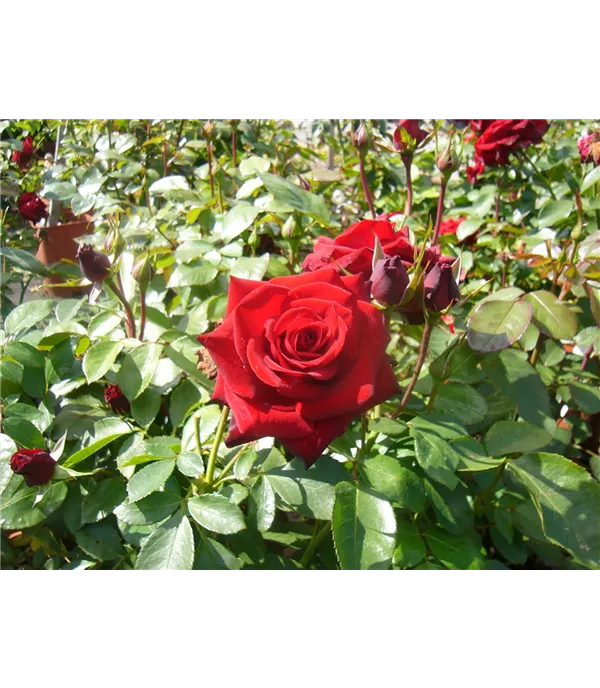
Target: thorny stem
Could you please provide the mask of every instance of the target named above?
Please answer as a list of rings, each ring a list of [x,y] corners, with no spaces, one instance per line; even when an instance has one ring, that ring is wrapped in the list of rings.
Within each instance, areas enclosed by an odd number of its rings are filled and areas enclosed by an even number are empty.
[[[444,204],[445,194],[447,185],[447,181],[443,176],[442,179],[438,201],[436,220],[434,231],[432,239],[432,247],[436,245],[438,240],[444,208]]]
[[[300,565],[304,568],[306,568],[312,557],[331,529],[331,522],[327,521],[319,531],[318,528],[319,521],[315,521],[315,529],[308,546],[303,555],[300,561]]]
[[[213,484],[215,465],[218,449],[222,440],[229,411],[228,407],[224,405],[221,415],[214,440],[209,457],[205,480],[208,485],[212,486]]]
[[[413,374],[405,393],[397,410],[392,414],[392,418],[397,417],[405,407],[416,384],[427,354],[429,342],[433,330],[433,326],[429,323],[426,323],[424,329],[418,356]]]
[[[140,295],[140,319],[139,340],[142,341],[144,340],[144,334],[146,322],[146,292],[141,290]]]
[[[412,155],[403,155],[402,158],[406,173],[406,181],[407,195],[405,209],[404,213],[405,217],[411,216],[412,210],[413,197],[412,178],[411,171],[412,159]]]
[[[375,219],[375,212],[373,204],[373,201],[370,189],[369,189],[365,173],[364,159],[364,155],[361,153],[359,153],[359,157],[360,177],[367,203],[373,219]]]
[[[121,302],[124,308],[126,317],[125,324],[128,337],[135,338],[136,334],[135,321],[134,315],[130,304],[125,296],[122,281],[119,273],[117,271],[116,279],[116,283],[111,279],[105,281]]]
[[[508,459],[505,459],[501,464],[497,470],[496,474],[492,483],[483,493],[479,493],[476,497],[474,503],[474,510],[479,504],[483,505],[488,498],[492,495],[495,489],[499,483],[503,475],[505,470],[508,463]]]

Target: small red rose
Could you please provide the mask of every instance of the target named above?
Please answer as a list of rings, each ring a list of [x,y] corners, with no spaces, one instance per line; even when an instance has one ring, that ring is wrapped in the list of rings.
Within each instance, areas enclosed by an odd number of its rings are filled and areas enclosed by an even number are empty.
[[[451,234],[456,236],[458,228],[466,218],[464,217],[457,218],[449,218],[441,222],[439,236]],[[477,231],[475,233],[459,241],[459,243],[468,244],[472,244],[476,242]]]
[[[197,338],[209,351],[218,369],[213,399],[229,406],[232,414],[226,445],[230,447],[264,437],[275,437],[292,453],[304,460],[307,467],[313,464],[333,439],[342,435],[355,417],[397,393],[398,385],[385,351],[389,338],[382,313],[369,303],[367,290],[361,276],[341,276],[329,266],[311,273],[277,278],[264,283],[231,277],[226,318],[216,330]]]
[[[12,162],[16,163],[21,170],[25,170],[30,164],[35,152],[33,145],[33,140],[31,136],[27,136],[22,143],[22,149],[13,151]]]
[[[481,134],[475,143],[476,158],[488,166],[509,165],[509,155],[532,144],[540,143],[549,126],[547,120],[483,120],[478,120],[478,130]]]
[[[80,269],[84,277],[93,283],[102,282],[109,276],[111,268],[111,263],[109,258],[104,254],[96,250],[90,245],[82,244],[77,251],[77,257],[79,261]]]
[[[105,401],[114,413],[127,414],[130,410],[130,403],[126,396],[123,393],[118,385],[107,385],[104,394]]]
[[[34,192],[25,192],[20,197],[18,201],[18,206],[19,212],[23,218],[36,224],[43,219],[48,217],[48,212],[46,206],[40,198]]]
[[[10,460],[10,466],[13,472],[24,477],[27,486],[33,486],[42,485],[50,481],[54,474],[56,466],[54,459],[45,451],[38,449],[22,449],[13,454]]]

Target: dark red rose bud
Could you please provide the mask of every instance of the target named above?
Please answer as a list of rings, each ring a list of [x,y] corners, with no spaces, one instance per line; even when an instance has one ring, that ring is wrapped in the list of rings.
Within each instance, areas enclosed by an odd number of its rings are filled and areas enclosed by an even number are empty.
[[[406,270],[402,263],[400,256],[392,256],[378,261],[375,265],[371,279],[372,284],[371,291],[373,297],[380,303],[384,305],[395,305],[401,302],[404,295],[410,279]]]
[[[25,192],[20,197],[18,201],[18,206],[19,212],[23,218],[36,224],[49,215],[46,207],[42,200],[33,192]]]
[[[77,256],[82,274],[86,278],[91,282],[102,282],[109,276],[111,268],[111,263],[108,257],[104,254],[95,250],[92,246],[84,244],[80,246],[77,252]]]
[[[427,309],[438,312],[444,310],[451,305],[457,302],[460,297],[459,289],[452,273],[452,268],[450,264],[438,264],[432,267],[425,277],[424,284],[424,304]]]
[[[123,393],[118,385],[108,385],[105,389],[104,395],[106,404],[111,408],[113,412],[127,414],[130,410],[130,403]]]
[[[12,161],[18,165],[21,170],[27,169],[33,157],[35,150],[33,146],[33,141],[31,136],[27,136],[22,143],[22,149],[13,151]]]
[[[419,128],[419,120],[403,119],[399,121],[398,126],[395,131],[393,139],[395,148],[402,152],[413,146],[416,147],[427,137],[427,132]],[[405,140],[407,134],[413,141],[412,145]]]
[[[10,466],[13,472],[23,476],[28,487],[42,485],[50,481],[53,476],[55,471],[56,463],[52,457],[45,451],[38,449],[22,449],[13,454],[10,460]]]

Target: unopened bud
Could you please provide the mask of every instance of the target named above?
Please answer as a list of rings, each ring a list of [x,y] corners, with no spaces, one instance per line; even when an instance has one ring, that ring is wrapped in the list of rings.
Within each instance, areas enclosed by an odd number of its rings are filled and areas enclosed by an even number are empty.
[[[291,238],[292,234],[293,234],[296,222],[294,216],[290,215],[283,225],[281,232],[282,237],[287,239]]]
[[[79,261],[80,269],[84,277],[91,282],[102,282],[110,275],[111,265],[110,259],[105,254],[95,250],[91,245],[82,244],[79,248],[76,255]]]
[[[371,279],[372,284],[371,289],[372,296],[380,303],[384,305],[396,305],[402,301],[410,280],[409,276],[399,255],[378,260],[375,265]]]
[[[424,281],[424,304],[427,309],[438,312],[444,310],[456,302],[460,299],[460,294],[458,286],[453,275],[452,266],[448,264],[436,264],[427,274]]]
[[[204,124],[203,131],[203,136],[207,139],[211,139],[213,135],[214,129],[213,123],[209,120]]]
[[[141,292],[146,292],[150,281],[152,278],[152,267],[150,263],[148,255],[147,255],[142,258],[134,265],[132,273],[139,286]]]
[[[451,140],[449,140],[447,145],[444,151],[439,154],[436,163],[437,168],[444,174],[449,174],[456,166],[456,162],[452,150]]]
[[[357,130],[352,134],[352,141],[354,146],[361,152],[368,150],[370,143],[370,137],[366,127],[364,123],[361,123]]]

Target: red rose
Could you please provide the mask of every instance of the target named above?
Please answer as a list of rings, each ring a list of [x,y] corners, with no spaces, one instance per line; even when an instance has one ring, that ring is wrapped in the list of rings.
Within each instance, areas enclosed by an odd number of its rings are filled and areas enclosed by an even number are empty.
[[[130,403],[123,393],[118,385],[108,385],[105,389],[104,396],[106,404],[111,408],[113,412],[127,414],[130,410]]]
[[[111,267],[110,259],[104,254],[95,250],[92,246],[83,244],[79,248],[76,255],[79,261],[80,268],[82,275],[91,282],[103,282],[109,276]]]
[[[374,268],[371,280],[372,284],[371,289],[372,296],[380,303],[386,305],[396,305],[402,300],[410,280],[408,273],[399,256],[393,256],[378,260]]]
[[[18,206],[19,212],[23,218],[36,224],[48,216],[47,208],[41,199],[34,192],[25,192],[20,197],[18,201]]]
[[[408,230],[405,228],[399,232],[395,232],[394,224],[387,219],[394,214],[390,214],[374,220],[364,220],[352,225],[334,239],[327,237],[319,237],[314,246],[313,252],[307,256],[303,263],[303,271],[307,272],[317,270],[324,267],[333,267],[342,275],[344,271],[354,274],[362,274],[367,282],[371,277],[374,245],[377,235],[386,255],[390,256],[399,255],[405,260],[412,262],[414,258],[414,250],[408,239]]]
[[[22,449],[13,454],[10,460],[10,466],[13,472],[23,476],[28,487],[42,485],[50,481],[54,474],[56,463],[52,457],[45,451],[38,449]]]
[[[411,144],[406,141],[405,138],[407,134],[413,141],[413,146],[417,147],[427,136],[427,132],[419,128],[419,120],[405,119],[400,119],[393,137],[394,146],[397,150],[404,151],[408,149]]]
[[[231,277],[226,318],[217,329],[197,338],[209,351],[218,369],[218,373],[213,399],[229,406],[232,414],[226,445],[230,447],[267,436],[274,437],[310,467],[332,440],[344,433],[353,418],[397,393],[398,384],[384,352],[389,339],[382,313],[370,304],[363,279],[359,276],[341,277],[330,267],[312,273],[276,278],[264,283]]]
[[[444,235],[451,234],[456,236],[458,228],[466,218],[464,216],[459,218],[449,218],[441,222],[439,234]],[[477,231],[463,240],[459,240],[459,243],[472,244],[476,241]]]
[[[31,136],[27,136],[22,143],[22,149],[13,151],[12,162],[16,163],[20,168],[21,170],[25,170],[29,165],[33,157],[35,150],[33,146],[33,140]]]
[[[505,165],[509,164],[509,155],[518,150],[541,141],[549,126],[547,120],[495,120],[488,124],[489,121],[481,120],[480,128],[482,132],[475,144],[476,158],[489,166]]]
[[[582,164],[593,162],[595,166],[600,165],[600,131],[598,131],[582,136],[578,141],[578,147]]]
[[[480,175],[483,174],[485,167],[483,161],[475,156],[474,164],[472,166],[468,166],[466,172],[468,181],[474,184],[477,180]]]

